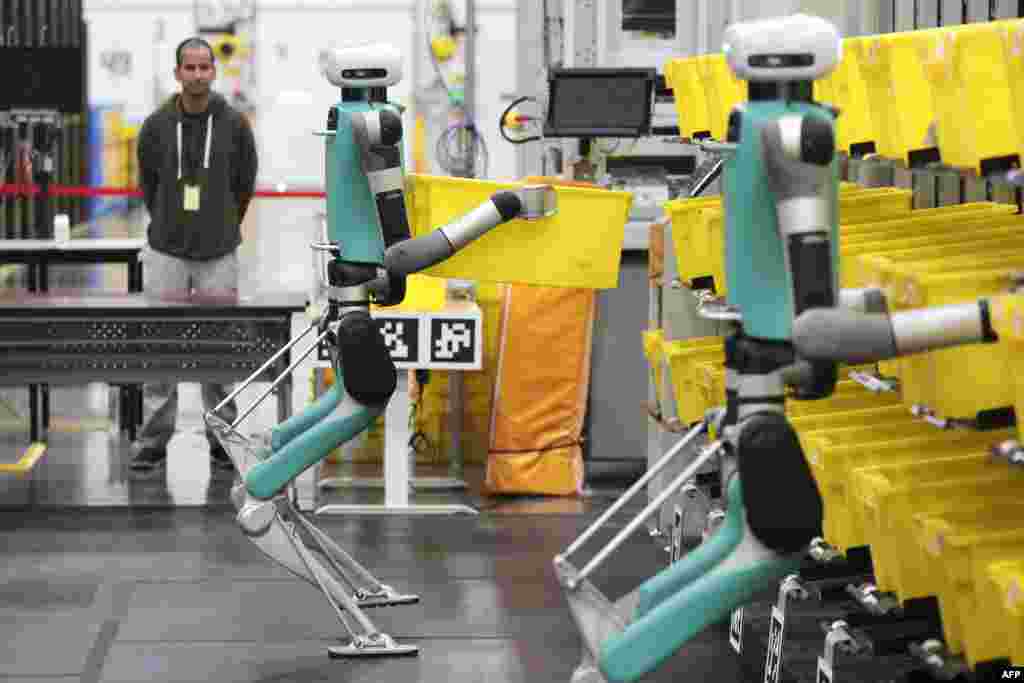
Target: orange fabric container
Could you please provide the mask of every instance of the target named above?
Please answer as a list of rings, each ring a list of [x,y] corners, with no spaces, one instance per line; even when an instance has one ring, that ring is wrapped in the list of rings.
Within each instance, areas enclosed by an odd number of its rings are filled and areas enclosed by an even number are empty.
[[[499,366],[495,386],[485,484],[489,494],[512,494],[576,495],[582,492],[584,473],[581,440],[589,385],[593,323],[596,307],[595,290],[514,285],[510,287],[504,306]]]

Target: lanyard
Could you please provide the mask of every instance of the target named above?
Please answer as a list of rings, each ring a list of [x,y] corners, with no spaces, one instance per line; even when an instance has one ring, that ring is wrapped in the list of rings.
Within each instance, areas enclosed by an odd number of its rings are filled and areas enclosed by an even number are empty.
[[[212,113],[208,117],[205,140],[205,148],[203,168],[204,170],[208,169],[211,151],[212,129]],[[178,168],[178,179],[180,180],[183,176],[182,137],[182,124],[179,119],[176,130],[177,136]]]

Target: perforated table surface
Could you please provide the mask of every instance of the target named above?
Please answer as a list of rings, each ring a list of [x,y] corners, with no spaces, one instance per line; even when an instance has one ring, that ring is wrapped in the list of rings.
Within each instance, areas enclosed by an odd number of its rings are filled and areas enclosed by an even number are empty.
[[[305,309],[305,297],[301,294],[257,294],[235,298],[211,297],[168,300],[141,294],[86,294],[55,291],[47,294],[8,292],[0,294],[0,385],[52,384],[83,384],[94,381],[125,384],[172,380],[229,383],[247,378],[290,340],[292,315]],[[285,379],[278,389],[279,414],[287,416],[291,381]],[[277,376],[290,362],[287,352],[266,372],[268,378]],[[40,432],[33,399],[33,441]]]

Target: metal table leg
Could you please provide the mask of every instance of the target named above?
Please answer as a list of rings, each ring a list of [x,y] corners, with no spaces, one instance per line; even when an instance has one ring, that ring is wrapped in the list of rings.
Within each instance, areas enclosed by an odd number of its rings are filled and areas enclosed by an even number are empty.
[[[45,431],[49,423],[48,386],[39,384],[29,384],[30,412],[30,440],[35,443]],[[45,267],[45,262],[41,259],[27,261],[27,284],[29,292],[45,292],[47,288],[47,271]]]
[[[121,424],[125,424],[129,441],[134,442],[137,435],[138,428],[142,426],[144,418],[143,395],[143,388],[141,384],[126,386],[123,395],[127,409],[122,412],[126,420]],[[139,293],[143,292],[142,269],[142,262],[137,255],[128,265],[128,293]]]
[[[464,416],[463,412],[465,387],[464,373],[452,370],[449,374],[449,433],[451,440],[451,449],[449,453],[449,477],[417,477],[413,476],[411,482],[414,490],[463,490],[467,488],[467,484],[463,479],[463,455],[461,439],[464,425]],[[410,469],[414,472],[414,463],[410,463]],[[409,457],[414,458],[414,454]]]
[[[127,407],[126,413],[127,421],[127,436],[130,443],[136,441],[139,426],[141,426],[143,419],[143,397],[141,385],[130,385],[126,387]]]
[[[42,384],[40,387],[40,400],[41,404],[40,408],[42,433],[47,433],[50,426],[50,388],[48,384]]]
[[[30,430],[30,441],[35,442],[39,440],[40,432],[38,408],[38,397],[39,389],[38,385],[33,384],[28,386],[29,392],[29,408]]]
[[[409,405],[407,372],[399,370],[397,388],[385,412],[385,420],[388,425],[388,437],[385,444],[384,465],[384,478],[385,500],[383,504],[350,505],[342,504],[323,505],[316,510],[316,514],[357,514],[361,515],[384,514],[424,514],[428,515],[479,514],[470,506],[459,504],[417,504],[411,502],[409,496],[411,473],[408,443],[409,439],[408,418]],[[367,480],[359,481],[354,478],[322,479],[318,485],[322,488],[367,485]]]

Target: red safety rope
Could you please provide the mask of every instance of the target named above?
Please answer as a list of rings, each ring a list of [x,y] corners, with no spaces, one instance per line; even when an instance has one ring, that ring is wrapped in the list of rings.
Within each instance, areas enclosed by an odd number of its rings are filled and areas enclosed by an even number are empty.
[[[144,195],[140,189],[132,187],[104,187],[70,186],[52,184],[48,187],[50,196],[59,197],[110,197],[119,196],[140,198]],[[264,189],[257,189],[254,193],[254,197],[265,198],[323,198],[327,195],[321,190],[292,190],[280,191]],[[39,185],[17,184],[0,184],[0,195],[10,195],[26,197],[38,195],[41,191]]]

